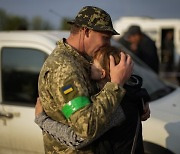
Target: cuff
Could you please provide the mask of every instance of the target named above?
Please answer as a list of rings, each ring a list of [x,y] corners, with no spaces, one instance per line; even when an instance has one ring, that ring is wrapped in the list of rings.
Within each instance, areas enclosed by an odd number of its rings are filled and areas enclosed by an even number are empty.
[[[36,116],[34,121],[37,125],[41,127],[44,120],[48,118],[48,117],[45,112],[42,112]]]
[[[122,92],[120,93],[124,94],[126,93],[126,90],[121,86],[116,83],[111,82],[107,82],[104,88],[108,89],[109,90]]]

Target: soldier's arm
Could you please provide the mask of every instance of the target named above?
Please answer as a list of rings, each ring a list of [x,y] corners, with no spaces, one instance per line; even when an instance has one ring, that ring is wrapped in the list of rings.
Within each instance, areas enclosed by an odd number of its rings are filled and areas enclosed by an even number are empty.
[[[54,98],[55,104],[58,104],[58,108],[59,112],[63,114],[67,121],[68,125],[72,127],[76,134],[85,139],[89,139],[94,138],[100,134],[109,120],[113,112],[114,112],[121,101],[126,91],[118,84],[119,79],[116,75],[113,79],[113,82],[108,82],[100,92],[96,95],[90,96],[89,89],[87,82],[88,78],[86,78],[82,72],[83,68],[75,67],[77,66],[69,61],[65,63],[58,64],[59,69],[55,70],[56,74],[48,75],[47,81],[47,85],[51,87],[49,89],[52,98]],[[119,68],[113,65],[115,72],[121,74],[125,74],[126,70],[128,70],[126,66],[121,67],[124,71],[118,72]],[[122,79],[125,80],[124,77],[121,76]],[[63,72],[63,77],[62,75]]]
[[[109,82],[105,85],[103,89],[97,94],[89,97],[89,91],[87,85],[86,80],[82,74],[82,73],[78,71],[79,68],[77,69],[73,67],[65,72],[68,77],[64,81],[60,77],[57,85],[52,87],[51,91],[53,99],[56,96],[56,103],[62,104],[62,105],[59,109],[59,113],[60,112],[66,117],[68,124],[72,127],[76,134],[85,139],[88,138],[93,138],[97,135],[102,131],[109,120],[112,114],[117,107],[121,101],[125,93],[125,90],[117,84]],[[49,85],[53,85],[53,83],[49,83]],[[62,100],[64,100],[63,105],[62,102]]]
[[[48,117],[44,111],[39,113],[38,112],[36,113],[35,122],[43,131],[47,133],[52,137],[58,142],[65,145],[75,149],[78,149],[88,145],[89,144],[97,138],[95,138],[92,140],[86,140],[76,135],[72,128],[60,122],[53,120],[49,117]],[[120,105],[118,107],[114,114],[113,115],[111,121],[110,119],[110,123],[107,124],[105,128],[100,135],[96,137],[98,138],[99,137],[107,131],[113,127],[119,125],[124,121],[125,117],[124,113]],[[37,110],[38,107],[36,106],[36,110]]]
[[[125,93],[125,90],[121,87],[129,78],[131,74],[133,66],[133,63],[131,57],[121,52],[121,60],[119,64],[115,65],[114,59],[111,55],[110,60],[110,71],[111,81],[113,82],[107,82],[103,89],[97,94],[93,96],[90,97],[91,103],[83,108],[78,110],[71,115],[68,120],[69,122],[73,127],[76,133],[80,135],[82,137],[89,138],[93,138],[97,136],[101,133],[108,121],[114,111],[117,107],[121,101]],[[85,86],[81,84],[81,90]]]

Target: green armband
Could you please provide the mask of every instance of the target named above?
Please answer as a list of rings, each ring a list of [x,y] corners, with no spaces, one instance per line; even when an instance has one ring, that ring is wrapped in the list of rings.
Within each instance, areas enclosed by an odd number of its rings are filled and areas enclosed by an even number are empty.
[[[77,97],[70,101],[62,107],[62,110],[61,110],[64,115],[67,119],[75,112],[81,108],[82,108],[88,105],[89,103],[90,105],[90,101],[88,97],[82,96],[78,96],[80,97]]]

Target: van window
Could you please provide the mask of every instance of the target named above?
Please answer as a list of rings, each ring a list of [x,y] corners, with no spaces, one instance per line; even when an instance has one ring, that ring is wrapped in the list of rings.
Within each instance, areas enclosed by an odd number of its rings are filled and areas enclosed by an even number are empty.
[[[38,95],[38,76],[41,68],[47,56],[48,55],[39,50],[27,48],[7,48],[7,47],[2,49],[2,65],[1,63],[2,70],[2,95],[3,103],[7,104],[28,105],[34,105],[35,102]]]

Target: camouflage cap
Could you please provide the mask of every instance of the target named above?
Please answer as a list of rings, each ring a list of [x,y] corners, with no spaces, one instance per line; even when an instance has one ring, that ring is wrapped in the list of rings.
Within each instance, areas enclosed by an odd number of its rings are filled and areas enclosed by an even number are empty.
[[[68,22],[68,23],[77,25],[78,26],[82,27],[86,27],[93,30],[97,31],[101,31],[110,32],[114,35],[119,35],[119,33],[114,30],[112,23],[111,18],[109,14],[103,10],[97,7],[91,6],[84,6],[79,12],[74,20]]]

